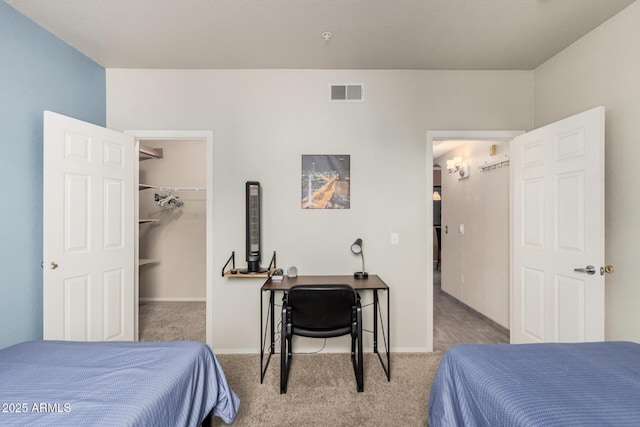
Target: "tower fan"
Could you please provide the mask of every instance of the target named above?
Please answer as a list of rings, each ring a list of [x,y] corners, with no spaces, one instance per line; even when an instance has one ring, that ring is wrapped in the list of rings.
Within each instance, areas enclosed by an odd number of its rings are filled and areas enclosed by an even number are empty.
[[[254,274],[264,272],[267,270],[260,267],[261,255],[261,196],[260,183],[255,181],[248,181],[245,186],[246,196],[246,249],[247,269],[242,273]]]

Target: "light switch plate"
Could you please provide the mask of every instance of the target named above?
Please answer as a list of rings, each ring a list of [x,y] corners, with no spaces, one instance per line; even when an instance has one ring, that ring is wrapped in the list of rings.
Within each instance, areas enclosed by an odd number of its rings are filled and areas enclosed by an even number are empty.
[[[394,232],[395,233],[391,233],[391,245],[399,245],[399,234]]]

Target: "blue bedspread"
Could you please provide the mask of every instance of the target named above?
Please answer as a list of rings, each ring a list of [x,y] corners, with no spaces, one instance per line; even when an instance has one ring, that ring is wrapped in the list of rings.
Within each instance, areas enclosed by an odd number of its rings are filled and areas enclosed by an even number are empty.
[[[209,347],[200,343],[184,341],[149,343],[119,342],[83,342],[31,341],[0,350],[0,426],[197,426],[213,408],[213,413],[228,423],[234,420],[240,400],[230,388],[215,356]]]
[[[625,342],[600,342],[596,343],[561,344],[481,345],[459,345],[448,350],[443,357],[432,386],[428,409],[430,427],[454,426],[640,426],[640,344]]]

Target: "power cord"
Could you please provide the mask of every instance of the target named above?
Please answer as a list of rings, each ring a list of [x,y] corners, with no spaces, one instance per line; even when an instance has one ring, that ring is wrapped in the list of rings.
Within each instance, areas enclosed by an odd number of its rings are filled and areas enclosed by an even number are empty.
[[[293,352],[293,354],[315,354],[319,353],[324,349],[326,345],[327,339],[325,338],[322,346],[319,350],[311,352]]]

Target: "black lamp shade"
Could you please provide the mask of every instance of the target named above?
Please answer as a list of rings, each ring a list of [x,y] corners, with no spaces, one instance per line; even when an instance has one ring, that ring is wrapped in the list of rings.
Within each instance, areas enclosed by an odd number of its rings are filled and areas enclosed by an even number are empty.
[[[351,245],[351,251],[355,254],[360,254],[362,251],[362,240],[363,239],[359,238]]]
[[[364,265],[364,258],[362,246],[362,239],[358,238],[351,246],[351,250],[353,254],[360,255],[362,262],[362,271],[356,272],[354,274],[354,278],[359,279],[364,279],[368,278],[368,274],[365,270]]]

